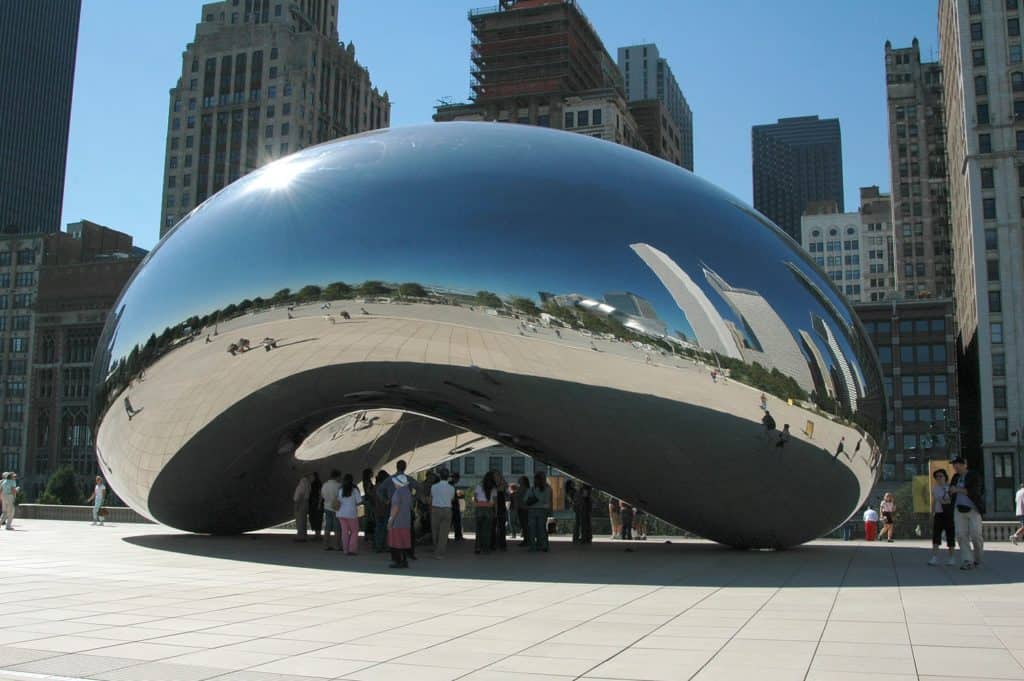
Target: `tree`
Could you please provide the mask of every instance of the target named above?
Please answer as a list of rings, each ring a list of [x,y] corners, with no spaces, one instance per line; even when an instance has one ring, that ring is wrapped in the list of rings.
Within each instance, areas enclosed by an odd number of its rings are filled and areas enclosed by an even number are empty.
[[[43,504],[77,505],[82,503],[82,495],[73,469],[70,464],[65,464],[56,470],[50,478],[43,493],[38,500]]]
[[[500,298],[493,292],[481,290],[477,292],[475,298],[476,304],[486,307],[499,308],[503,307],[503,304]]]
[[[246,311],[253,307],[253,301],[249,299],[243,299],[238,305],[238,309],[241,311]]]
[[[375,280],[368,280],[360,285],[358,290],[361,295],[365,296],[386,295],[391,293],[391,289],[384,284],[383,282]]]
[[[277,303],[281,303],[286,301],[292,296],[290,288],[283,288],[275,293],[272,298],[272,302]]]
[[[329,300],[348,298],[352,297],[352,287],[344,282],[332,282],[325,287],[324,292],[324,297]]]
[[[261,297],[257,297],[252,300],[253,306],[258,309],[265,307],[266,303],[265,299]]]
[[[295,296],[300,300],[304,301],[317,299],[320,297],[322,290],[320,286],[314,285],[304,285]]]
[[[398,286],[398,292],[401,297],[408,298],[424,298],[429,295],[422,285],[415,283],[404,283]]]
[[[540,316],[540,310],[534,302],[533,300],[523,297],[513,297],[511,301],[511,306],[520,312],[533,316]]]

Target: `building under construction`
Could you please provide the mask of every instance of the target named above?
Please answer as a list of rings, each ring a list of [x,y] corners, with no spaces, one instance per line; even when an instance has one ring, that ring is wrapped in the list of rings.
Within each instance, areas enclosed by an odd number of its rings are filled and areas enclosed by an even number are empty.
[[[472,120],[500,121],[567,129],[646,150],[645,145],[628,110],[621,73],[576,0],[501,0],[497,6],[471,10],[468,17],[472,28],[471,58],[472,102],[437,106],[435,121]]]

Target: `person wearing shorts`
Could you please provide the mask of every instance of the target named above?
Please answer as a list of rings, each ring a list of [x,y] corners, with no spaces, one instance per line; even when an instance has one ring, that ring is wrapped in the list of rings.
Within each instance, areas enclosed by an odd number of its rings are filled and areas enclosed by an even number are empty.
[[[889,543],[893,542],[895,507],[894,497],[891,492],[887,492],[884,497],[879,509],[883,520],[883,527],[879,537],[880,542],[884,535]]]

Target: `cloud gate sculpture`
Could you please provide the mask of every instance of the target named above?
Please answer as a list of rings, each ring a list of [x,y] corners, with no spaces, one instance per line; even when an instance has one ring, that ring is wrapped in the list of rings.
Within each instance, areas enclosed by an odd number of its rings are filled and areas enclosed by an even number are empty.
[[[881,374],[864,332],[842,296],[792,240],[750,207],[700,178],[647,154],[580,135],[527,126],[485,123],[442,123],[363,134],[301,151],[253,172],[217,193],[180,222],[143,262],[113,310],[98,348],[96,445],[102,469],[124,501],[153,520],[192,532],[231,533],[268,527],[290,518],[294,483],[304,472],[388,467],[399,457],[420,471],[495,442],[511,447],[699,535],[737,547],[790,547],[832,530],[862,505],[879,469],[886,413]],[[762,398],[776,425],[765,426]]]

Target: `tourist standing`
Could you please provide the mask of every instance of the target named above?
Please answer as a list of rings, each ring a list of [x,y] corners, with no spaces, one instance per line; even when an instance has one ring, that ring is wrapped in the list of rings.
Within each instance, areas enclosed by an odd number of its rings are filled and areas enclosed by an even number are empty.
[[[611,526],[612,539],[617,539],[621,537],[621,508],[619,500],[611,498],[608,505],[608,509]]]
[[[388,520],[390,513],[390,507],[383,488],[384,484],[390,476],[383,468],[378,473],[375,480],[375,488],[371,499],[374,507],[375,527],[373,542],[374,551],[378,553],[386,552],[387,547]]]
[[[865,537],[865,541],[874,541],[876,538],[878,518],[878,514],[869,504],[863,514]]]
[[[364,509],[364,538],[368,545],[372,546],[375,534],[375,525],[376,521],[375,510],[375,486],[373,480],[373,474],[371,469],[367,468],[362,471],[362,501]]]
[[[411,526],[412,510],[412,498],[408,477],[401,473],[397,473],[388,479],[390,486],[390,508],[387,525],[388,530],[387,541],[392,557],[391,568],[408,568],[408,560],[412,547],[412,530]]]
[[[86,500],[86,503],[93,503],[92,517],[93,517],[92,525],[103,525],[104,520],[104,516],[100,514],[105,498],[107,489],[101,476],[96,476],[93,494]]]
[[[464,496],[462,491],[458,489],[460,478],[459,473],[452,473],[450,479],[451,484],[455,490],[455,495],[452,501],[452,521],[453,541],[458,542],[463,540],[462,521],[462,506],[461,501]]]
[[[452,517],[452,502],[455,492],[454,488],[448,481],[450,476],[448,469],[442,469],[439,473],[440,480],[433,485],[430,489],[432,542],[434,547],[434,559],[444,559]]]
[[[633,523],[637,540],[647,540],[647,516],[646,512],[640,509],[634,509],[634,518]]]
[[[632,540],[633,538],[632,530],[633,526],[633,509],[628,503],[622,503],[620,512],[621,532],[621,539],[626,540]]]
[[[341,472],[335,469],[331,471],[329,479],[322,484],[321,493],[324,508],[323,519],[324,523],[323,532],[324,550],[330,551],[341,550],[339,525],[337,515],[339,504],[338,494],[341,488]],[[334,535],[332,540],[332,530]]]
[[[362,501],[362,496],[356,486],[352,474],[345,473],[338,496],[339,505],[337,515],[340,527],[341,543],[341,550],[347,555],[356,555],[358,551],[359,526],[358,517],[358,508]]]
[[[592,505],[593,491],[591,486],[587,484],[582,484],[577,494],[577,498],[575,506],[578,515],[580,528],[580,542],[584,544],[589,544],[593,542],[592,529]]]
[[[1015,496],[1015,508],[1016,516],[1020,526],[1015,533],[1011,536],[1011,540],[1014,545],[1018,544],[1022,536],[1024,536],[1024,482],[1022,482]]]
[[[6,530],[13,530],[13,521],[15,516],[16,496],[20,492],[20,488],[17,484],[17,474],[10,471],[0,483],[0,501],[2,501],[2,508]]]
[[[530,483],[529,478],[525,476],[521,476],[518,480],[514,501],[516,512],[521,529],[521,537],[520,546],[529,546],[529,541],[528,507],[525,503],[530,490]]]
[[[768,410],[764,409],[764,414],[761,421],[764,428],[763,436],[767,439],[770,438],[776,427],[776,422]]]
[[[537,471],[534,476],[534,484],[526,498],[526,504],[528,508],[529,539],[531,551],[549,551],[549,546],[547,528],[547,520],[551,507],[551,488],[547,483],[545,474],[541,471]]]
[[[296,529],[296,535],[293,541],[300,542],[305,542],[307,539],[307,518],[310,504],[311,482],[309,476],[304,475],[299,478],[293,494],[294,517]]]
[[[946,565],[951,566],[955,565],[954,551],[955,545],[954,509],[951,495],[949,490],[948,475],[945,469],[938,469],[933,472],[933,483],[931,491],[933,519],[932,538],[932,556],[927,565],[937,565],[939,561],[939,553],[943,532],[945,535],[949,556]]]
[[[488,471],[474,491],[476,538],[474,553],[490,553],[494,519],[494,508],[496,497],[496,487],[493,472]]]
[[[956,472],[951,482],[950,492],[953,496],[953,503],[956,509],[955,522],[956,533],[961,555],[960,570],[970,570],[981,566],[984,545],[982,531],[985,508],[981,490],[981,477],[977,472],[968,470],[967,460],[958,456],[951,461]]]
[[[316,539],[320,539],[323,522],[323,500],[321,494],[322,486],[322,482],[317,472],[313,471],[310,481],[310,491],[308,512],[309,522],[309,527],[314,531]]]
[[[893,540],[894,522],[896,510],[894,498],[892,492],[886,492],[880,505],[880,511],[883,522],[883,527],[879,537],[880,542],[884,536],[890,544]]]
[[[521,534],[522,530],[520,526],[516,501],[518,489],[518,484],[510,484],[508,491],[509,506],[508,508],[509,530],[513,538]]]
[[[494,522],[491,545],[494,550],[507,551],[507,543],[508,509],[508,499],[507,484],[500,472],[496,471],[494,473],[496,488],[496,494],[494,510]]]

